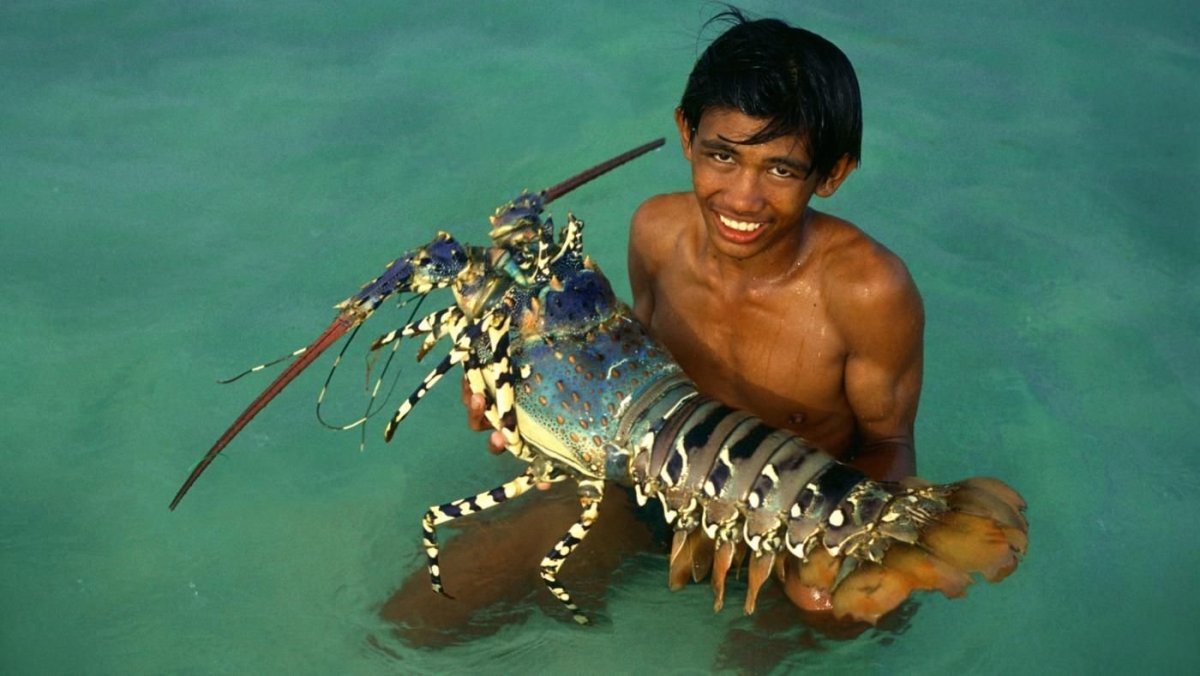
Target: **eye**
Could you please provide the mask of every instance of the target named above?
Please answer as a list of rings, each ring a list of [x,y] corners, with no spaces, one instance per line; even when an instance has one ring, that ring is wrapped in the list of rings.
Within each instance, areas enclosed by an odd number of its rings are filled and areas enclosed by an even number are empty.
[[[798,175],[794,171],[787,167],[782,165],[777,165],[770,169],[770,173],[776,177],[785,178],[794,178]]]
[[[718,163],[725,164],[732,163],[733,159],[732,155],[730,153],[718,151],[709,152],[709,157]]]

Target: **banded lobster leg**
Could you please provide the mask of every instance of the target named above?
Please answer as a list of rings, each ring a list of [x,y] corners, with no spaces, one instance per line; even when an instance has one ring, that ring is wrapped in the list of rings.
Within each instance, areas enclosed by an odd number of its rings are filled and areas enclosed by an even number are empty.
[[[427,335],[416,356],[419,362],[437,342],[451,331],[453,326],[465,320],[464,312],[456,305],[432,313],[415,322],[411,323],[382,335],[371,344],[370,350],[375,351],[389,344],[393,345],[393,351],[398,347],[400,339],[420,335]]]
[[[540,575],[549,590],[572,614],[573,618],[578,624],[585,625],[589,623],[587,616],[581,612],[568,593],[557,581],[557,574],[564,562],[588,534],[598,517],[599,506],[602,500],[604,484],[603,480],[583,479],[578,481],[582,511],[579,519],[547,554],[540,563]]]
[[[438,594],[453,599],[453,595],[446,591],[441,578],[437,526],[496,507],[527,492],[537,483],[562,481],[568,477],[544,463],[534,463],[524,473],[497,487],[472,496],[429,507],[422,519],[422,541],[426,555],[431,587]],[[579,519],[545,555],[539,565],[539,575],[550,592],[570,612],[577,624],[589,624],[589,619],[580,610],[564,587],[556,580],[560,568],[588,534],[598,518],[603,492],[603,481],[586,479],[579,481],[579,492],[582,509]]]
[[[445,591],[440,575],[439,551],[436,527],[459,518],[484,511],[525,493],[539,481],[531,467],[523,474],[491,490],[479,493],[473,496],[438,505],[430,506],[422,520],[422,540],[427,558],[427,565],[432,589],[439,594],[451,598],[455,598]]]
[[[473,323],[461,311],[451,308],[424,318],[418,325],[428,320],[437,322],[422,347],[422,354],[442,337],[449,334],[455,342],[449,353],[436,367],[425,376],[421,383],[399,407],[385,428],[385,440],[390,440],[398,426],[428,392],[454,366],[464,361],[468,374],[477,372],[481,367],[477,354],[481,341],[489,331],[489,327],[495,323],[496,311],[489,312]],[[406,334],[419,331],[420,326],[410,325],[380,337],[371,348],[376,349]],[[507,326],[506,320],[502,325]]]
[[[336,357],[317,398],[317,417],[322,424],[331,429],[344,431],[352,429],[365,423],[373,414],[372,408],[381,388],[387,369],[399,346],[402,338],[427,335],[417,353],[417,361],[420,361],[437,342],[451,331],[453,326],[464,319],[462,310],[455,305],[429,314],[417,321],[409,323],[377,338],[370,347],[370,351],[375,352],[387,345],[392,345],[391,354],[376,381],[371,393],[366,412],[356,420],[345,424],[331,424],[325,421],[321,413],[321,408],[328,393],[333,374],[340,364],[345,352],[346,346]],[[256,367],[238,375],[234,379],[282,360],[284,358]],[[294,351],[293,355],[303,354],[307,348]],[[365,433],[363,442],[365,446]]]
[[[504,434],[507,446],[517,457],[533,461],[527,472],[496,488],[473,496],[429,508],[422,521],[423,540],[432,590],[453,599],[446,591],[440,577],[439,551],[436,530],[438,525],[494,507],[526,492],[536,483],[561,481],[567,477],[544,460],[537,462],[519,434],[515,422],[515,378],[509,357],[510,333],[509,309],[512,305],[505,303],[466,328],[452,327],[449,335],[459,334],[450,355],[429,375],[397,413],[393,424],[398,424],[412,407],[442,376],[453,362],[465,361],[466,379],[472,391],[481,394],[495,393],[485,413],[490,423]],[[588,620],[556,577],[565,561],[588,534],[598,517],[604,481],[596,479],[583,479],[578,482],[582,511],[578,520],[542,559],[539,566],[539,574],[550,593],[571,612],[576,623],[587,624]]]
[[[391,436],[396,434],[396,428],[425,396],[455,365],[468,358],[470,353],[470,340],[474,334],[478,333],[478,324],[468,324],[465,330],[458,330],[452,325],[445,331],[451,335],[459,334],[449,354],[423,378],[406,400],[402,402],[384,428],[383,436],[386,441],[391,441]],[[453,318],[458,322],[467,321],[460,313],[448,312],[444,318],[446,322]],[[385,345],[386,334],[375,343],[379,346]],[[431,333],[432,337],[439,333]],[[443,330],[439,326],[438,331]]]
[[[488,403],[484,413],[487,421],[504,436],[506,449],[519,459],[529,462],[534,459],[533,453],[525,443],[517,428],[515,411],[516,401],[514,386],[516,378],[510,359],[510,319],[511,301],[507,298],[503,305],[492,313],[491,325],[486,328],[486,342],[477,342],[466,365],[465,374],[470,391],[474,394],[483,396]]]
[[[507,448],[519,459],[531,460],[532,456],[522,440],[515,423],[515,398],[513,390],[514,375],[509,363],[509,318],[510,302],[504,302],[472,323],[457,305],[428,315],[420,320],[380,336],[370,347],[373,351],[392,343],[394,350],[400,338],[423,334],[428,334],[418,353],[418,359],[430,350],[442,337],[451,336],[455,343],[450,352],[423,380],[410,396],[399,407],[385,429],[385,439],[390,440],[396,428],[427,393],[454,365],[463,362],[467,381],[472,392],[490,398],[484,416],[505,438]],[[487,387],[488,380],[495,386],[491,389]]]

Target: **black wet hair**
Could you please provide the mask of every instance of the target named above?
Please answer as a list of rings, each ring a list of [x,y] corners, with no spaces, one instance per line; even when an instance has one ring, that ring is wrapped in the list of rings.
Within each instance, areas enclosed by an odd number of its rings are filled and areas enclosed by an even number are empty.
[[[749,138],[727,140],[750,145],[764,143],[789,134],[805,138],[813,169],[819,177],[827,176],[841,157],[848,155],[856,164],[861,158],[862,112],[860,90],[852,64],[839,48],[816,34],[775,19],[749,20],[741,11],[731,7],[710,19],[706,26],[719,21],[732,26],[712,42],[696,62],[679,105],[689,132],[689,142],[693,140],[704,111],[718,107],[734,108],[747,115],[766,120],[766,124]]]

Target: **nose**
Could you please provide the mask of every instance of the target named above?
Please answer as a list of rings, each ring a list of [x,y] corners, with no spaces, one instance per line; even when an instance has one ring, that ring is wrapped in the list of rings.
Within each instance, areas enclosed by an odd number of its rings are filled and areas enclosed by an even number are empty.
[[[725,206],[740,216],[752,217],[760,214],[765,202],[758,172],[747,169],[743,169],[735,173],[725,191]]]

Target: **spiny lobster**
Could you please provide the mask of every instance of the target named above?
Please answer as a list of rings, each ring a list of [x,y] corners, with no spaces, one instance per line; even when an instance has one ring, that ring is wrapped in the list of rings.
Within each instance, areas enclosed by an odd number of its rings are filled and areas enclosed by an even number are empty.
[[[191,472],[170,505],[173,510],[206,467],[260,410],[328,347],[364,321],[389,297],[407,292],[422,297],[439,288],[451,288],[456,303],[377,338],[372,350],[424,335],[418,358],[448,337],[451,351],[398,408],[384,429],[386,439],[436,382],[460,363],[471,391],[486,397],[488,421],[503,434],[508,451],[529,464],[522,474],[490,491],[428,508],[421,525],[432,589],[446,595],[440,576],[436,526],[498,505],[542,482],[576,482],[582,510],[578,520],[541,561],[540,574],[550,592],[583,624],[588,620],[557,580],[558,570],[596,521],[605,480],[633,486],[639,504],[656,497],[675,532],[669,564],[673,588],[711,573],[717,611],[723,604],[726,574],[750,560],[745,613],[753,612],[758,591],[773,571],[790,591],[816,590],[830,599],[836,616],[874,622],[917,590],[939,590],[949,597],[962,596],[974,572],[996,582],[1014,570],[1028,543],[1023,499],[1003,482],[983,477],[939,486],[914,478],[897,484],[875,482],[795,436],[701,393],[615,295],[600,269],[582,251],[582,222],[572,215],[557,234],[543,206],[589,180],[663,144],[662,138],[616,157],[545,191],[518,195],[491,216],[490,247],[464,246],[444,232],[392,262],[381,276],[338,305],[339,315],[238,417]]]

